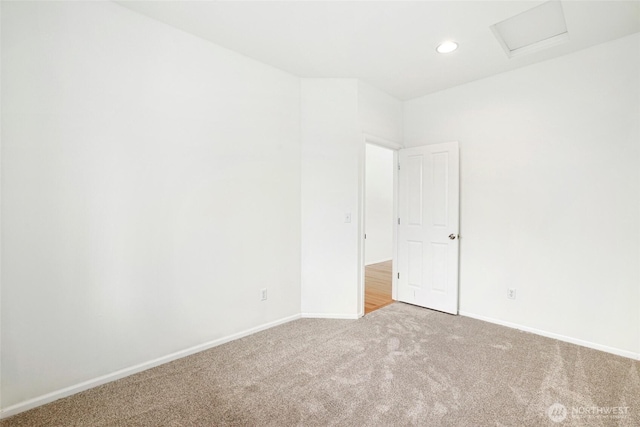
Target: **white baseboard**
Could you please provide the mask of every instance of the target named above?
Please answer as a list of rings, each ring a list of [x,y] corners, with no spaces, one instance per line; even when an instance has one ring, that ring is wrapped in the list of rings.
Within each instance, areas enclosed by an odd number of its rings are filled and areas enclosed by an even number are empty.
[[[0,420],[34,408],[106,383],[114,381],[181,358],[206,350],[231,341],[301,318],[300,313],[271,322],[234,334],[198,345],[127,368],[105,375],[71,386],[34,398],[19,403],[0,410]]]
[[[392,259],[390,258],[386,259],[384,259],[371,262],[365,263],[365,266],[367,266],[384,262],[392,261]]]
[[[489,317],[462,311],[459,311],[460,315],[512,328],[532,333],[546,337],[551,338],[585,347],[602,351],[621,356],[633,359],[640,360],[640,353],[633,352],[591,342],[546,331],[509,322]]]
[[[335,319],[352,320],[360,318],[361,316],[357,314],[349,314],[327,313],[302,313],[301,316],[303,318],[314,318],[331,319]]]

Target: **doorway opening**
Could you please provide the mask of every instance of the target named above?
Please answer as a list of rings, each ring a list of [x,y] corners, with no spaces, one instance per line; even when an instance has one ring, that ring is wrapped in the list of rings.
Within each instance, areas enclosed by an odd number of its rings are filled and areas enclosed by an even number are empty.
[[[392,303],[394,244],[394,190],[395,150],[371,144],[365,143],[365,159],[364,242],[364,315],[369,313]]]
[[[459,147],[456,141],[405,148],[393,142],[364,133],[360,159],[359,224],[360,239],[358,247],[358,317],[362,316],[394,301],[400,301],[452,314],[458,314],[459,224]],[[373,152],[390,154],[393,159],[391,163],[392,184],[391,221],[391,255],[387,252],[377,252],[375,218],[371,217],[389,210],[375,208],[377,195],[371,193],[379,176],[374,171],[379,164],[373,158]],[[367,304],[365,293],[367,276],[372,291],[382,278],[384,288],[383,301],[371,299],[372,304]],[[389,268],[391,272],[391,298],[389,298]],[[388,171],[387,166],[382,166],[382,171]],[[390,256],[392,262],[384,265]]]

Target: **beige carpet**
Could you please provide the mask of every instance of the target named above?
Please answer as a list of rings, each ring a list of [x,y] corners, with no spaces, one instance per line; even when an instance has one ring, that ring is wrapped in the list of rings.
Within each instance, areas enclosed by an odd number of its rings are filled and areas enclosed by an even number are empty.
[[[424,425],[435,426],[640,426],[640,362],[463,317],[456,317],[400,303],[395,303],[356,321],[305,319],[292,322],[64,399],[5,420],[0,426],[264,426],[319,425],[364,426]],[[560,402],[566,409],[566,420],[555,424],[547,414],[549,406]],[[618,414],[584,414],[595,407]],[[560,417],[564,414],[561,409],[553,415]]]

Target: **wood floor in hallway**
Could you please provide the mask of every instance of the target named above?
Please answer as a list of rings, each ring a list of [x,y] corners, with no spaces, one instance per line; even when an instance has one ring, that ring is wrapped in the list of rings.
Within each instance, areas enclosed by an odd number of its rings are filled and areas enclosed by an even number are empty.
[[[365,314],[366,314],[383,307],[393,302],[392,297],[392,260],[365,266]]]

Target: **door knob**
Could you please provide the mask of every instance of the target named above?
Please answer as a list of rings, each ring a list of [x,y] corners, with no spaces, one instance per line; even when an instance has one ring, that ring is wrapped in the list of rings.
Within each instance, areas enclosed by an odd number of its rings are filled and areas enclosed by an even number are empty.
[[[455,240],[457,236],[455,234],[451,234],[448,236],[450,238],[448,239]]]

